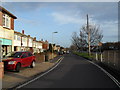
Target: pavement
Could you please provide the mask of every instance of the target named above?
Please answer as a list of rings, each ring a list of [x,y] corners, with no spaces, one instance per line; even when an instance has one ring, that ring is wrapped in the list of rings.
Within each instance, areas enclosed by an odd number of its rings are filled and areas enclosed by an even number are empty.
[[[23,67],[19,73],[12,71],[5,71],[4,78],[2,80],[2,86],[3,90],[7,89],[8,88],[12,88],[20,84],[29,80],[33,78],[37,75],[42,73],[46,71],[55,65],[59,58],[61,58],[61,56],[57,56],[57,57],[52,60],[51,60],[48,62],[44,62],[40,63],[36,62],[36,67],[34,68],[30,68],[28,67],[24,68]]]
[[[64,55],[64,57],[62,61],[58,64],[58,66],[48,73],[39,78],[38,79],[26,84],[25,84],[19,88],[17,89],[21,89],[21,90],[25,88],[27,89],[32,88],[97,88],[95,89],[100,88],[112,88],[119,89],[118,85],[104,72],[99,68],[95,65],[91,63],[87,60],[83,58],[76,55],[70,54],[66,54],[68,55]]]

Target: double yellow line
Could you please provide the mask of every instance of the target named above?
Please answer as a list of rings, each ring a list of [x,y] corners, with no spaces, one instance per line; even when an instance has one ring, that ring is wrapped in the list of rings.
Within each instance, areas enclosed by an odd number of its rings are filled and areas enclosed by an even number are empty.
[[[58,63],[59,61],[64,59],[64,56],[62,56],[62,57],[58,59],[55,63]]]

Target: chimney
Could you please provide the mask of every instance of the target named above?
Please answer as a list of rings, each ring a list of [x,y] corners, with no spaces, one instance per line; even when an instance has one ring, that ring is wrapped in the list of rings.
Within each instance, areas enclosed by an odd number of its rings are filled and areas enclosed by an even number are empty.
[[[43,39],[40,40],[43,41]]]
[[[45,42],[48,43],[47,39]]]
[[[22,30],[22,34],[24,34],[24,30]]]
[[[35,42],[36,41],[36,37],[34,37]]]
[[[30,35],[27,36],[30,37]]]

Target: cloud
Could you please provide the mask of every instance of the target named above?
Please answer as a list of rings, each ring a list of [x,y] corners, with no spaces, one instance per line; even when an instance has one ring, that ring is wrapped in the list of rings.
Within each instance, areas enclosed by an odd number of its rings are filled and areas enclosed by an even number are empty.
[[[17,21],[18,22],[24,23],[23,22],[26,24],[34,26],[35,25],[39,24],[41,22],[35,21],[37,20],[33,20],[22,18],[18,18]]]
[[[41,8],[46,6],[46,3],[38,2],[4,2],[3,1],[2,6],[11,11],[15,13],[16,12],[32,12],[37,10]]]
[[[92,15],[96,16],[94,18],[100,21],[102,21],[106,19],[107,20],[112,20],[110,19],[115,20],[119,18],[117,18],[118,12],[118,3],[116,2],[78,2],[80,3],[72,2],[74,3],[66,2],[62,2],[58,3],[57,1],[57,3],[53,2],[45,2],[47,3],[43,2],[5,2],[7,3],[3,3],[3,7],[4,5],[9,11],[10,9],[13,13],[16,12],[32,12],[42,8],[46,8],[47,7],[60,12],[60,11],[69,12],[74,12],[72,13],[79,11],[81,12],[81,16],[88,14],[90,14],[90,16]]]
[[[103,40],[106,41],[117,41],[118,39],[118,21],[106,21],[102,23],[101,24],[101,28],[103,31],[103,37],[104,35]]]
[[[86,20],[78,18],[77,13],[73,15],[69,15],[64,13],[57,12],[53,12],[51,15],[57,23],[62,24],[80,24],[84,22]]]
[[[88,2],[88,0],[43,0],[45,1],[41,0],[3,0],[3,2]],[[96,0],[89,0],[89,2],[118,2],[120,0],[98,0],[100,1]]]
[[[97,3],[99,2],[79,2],[81,3],[75,2],[72,3],[68,2],[61,3],[49,2],[45,3],[39,2],[22,2],[14,3],[16,2],[13,2],[9,3],[5,3],[4,5],[8,11],[9,10],[12,13],[16,15],[18,17],[17,22],[20,29],[20,27],[24,27],[24,28],[28,26],[29,29],[27,30],[33,29],[31,28],[35,26],[39,28],[43,27],[43,25],[45,29],[46,26],[53,29],[53,28],[58,26],[59,28],[59,25],[63,25],[62,28],[63,31],[67,30],[67,28],[73,29],[73,30],[80,29],[82,25],[86,24],[86,14],[89,14],[89,19],[90,23],[98,24],[101,26],[101,30],[103,30],[104,38],[105,41],[111,40],[115,40],[116,36],[117,38],[118,28],[117,22],[118,16],[118,6],[117,2],[112,3],[110,2],[104,3],[106,2]],[[36,19],[35,19],[36,17],[40,17]],[[71,31],[68,31],[72,33],[72,29]],[[47,12],[48,16],[46,14]],[[70,38],[72,37],[67,37]],[[52,23],[49,23],[50,22]],[[40,26],[41,24],[41,27]],[[71,27],[73,28],[70,28]]]

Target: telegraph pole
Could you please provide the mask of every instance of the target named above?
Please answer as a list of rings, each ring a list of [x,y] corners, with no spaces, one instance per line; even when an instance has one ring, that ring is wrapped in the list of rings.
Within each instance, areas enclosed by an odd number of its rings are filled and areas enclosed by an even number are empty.
[[[90,35],[89,22],[89,18],[87,13],[87,25],[88,37],[88,46],[89,52],[88,50],[89,56],[91,55],[90,42]]]

